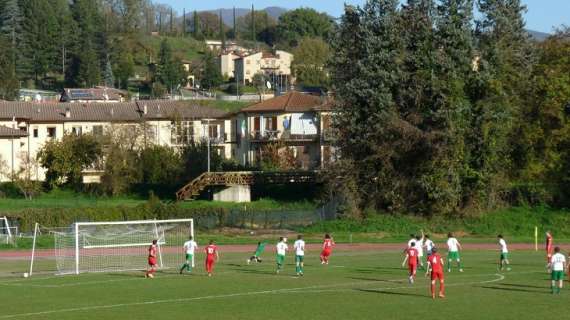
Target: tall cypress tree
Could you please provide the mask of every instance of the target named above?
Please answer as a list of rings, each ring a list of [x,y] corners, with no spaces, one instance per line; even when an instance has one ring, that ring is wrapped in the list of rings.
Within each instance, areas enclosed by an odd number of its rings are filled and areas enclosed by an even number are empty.
[[[13,100],[17,98],[19,86],[19,82],[16,76],[15,68],[13,58],[13,52],[14,50],[12,46],[11,41],[0,34],[0,48],[3,48],[0,51],[0,99],[5,100]]]
[[[255,13],[254,6],[252,3],[251,16],[251,40],[255,42],[256,40],[256,29],[255,22],[256,24],[255,17]]]
[[[396,156],[390,138],[402,141],[401,131],[407,128],[398,118],[394,96],[394,90],[399,84],[401,44],[397,10],[398,0],[371,0],[362,8],[347,6],[339,27],[332,41],[334,54],[331,63],[333,67],[331,74],[334,83],[339,84],[336,88],[336,110],[333,122],[338,135],[337,143],[342,159],[334,170],[342,176],[342,182],[336,187],[346,189],[346,186],[357,186],[357,192],[353,189],[347,191],[356,206],[389,207],[396,209],[400,205],[397,192],[391,188],[398,182],[394,178],[399,173],[392,157]]]
[[[221,42],[222,51],[225,50],[226,46],[226,39],[225,30],[222,13],[222,10],[220,10],[219,13],[219,34]]]
[[[200,24],[199,17],[197,11],[194,11],[193,14],[193,35],[195,39],[199,39],[201,38],[200,31]]]
[[[11,47],[12,61],[11,65],[18,71],[18,61],[20,56],[20,50],[17,50],[22,40],[22,16],[18,0],[5,0],[0,3],[0,35],[3,35],[6,40],[10,42]]]
[[[233,39],[236,40],[238,39],[237,23],[236,16],[236,9],[234,5],[233,10]]]

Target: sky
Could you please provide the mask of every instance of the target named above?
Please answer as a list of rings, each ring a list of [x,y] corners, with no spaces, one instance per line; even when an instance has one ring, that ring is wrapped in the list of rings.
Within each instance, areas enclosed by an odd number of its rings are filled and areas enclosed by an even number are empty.
[[[221,8],[229,8],[236,7],[249,8],[253,4],[260,9],[270,6],[277,6],[292,9],[300,7],[311,7],[319,11],[324,11],[337,18],[342,14],[344,3],[360,5],[364,4],[366,0],[285,0],[224,0],[155,0],[156,2],[168,4],[181,13],[184,7],[187,11],[192,10],[209,10]],[[529,8],[526,16],[527,28],[532,30],[551,33],[553,28],[564,24],[570,26],[570,0],[521,0]]]

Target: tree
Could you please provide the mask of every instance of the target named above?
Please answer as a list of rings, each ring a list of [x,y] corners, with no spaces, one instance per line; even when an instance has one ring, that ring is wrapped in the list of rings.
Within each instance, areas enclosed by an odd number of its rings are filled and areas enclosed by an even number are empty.
[[[13,58],[14,54],[14,50],[10,42],[0,35],[0,48],[4,48],[0,52],[0,100],[13,100],[17,98],[18,94],[19,86],[19,82],[16,76],[15,67]]]
[[[240,34],[242,39],[252,41],[256,41],[261,40],[261,36],[266,29],[270,29],[275,26],[277,22],[264,11],[252,11],[247,14],[238,18],[236,22],[237,33]],[[264,23],[260,25],[259,21],[263,21]]]
[[[202,59],[202,68],[200,78],[200,83],[202,88],[209,89],[213,89],[223,83],[223,77],[222,75],[214,54],[210,52],[206,52]]]
[[[46,143],[38,153],[37,157],[41,166],[47,169],[46,178],[46,183],[53,188],[67,183],[73,186],[79,186],[82,182],[82,171],[90,166],[102,156],[102,148],[100,143],[94,136],[88,135],[79,135],[67,134],[60,140],[51,140]]]
[[[317,38],[305,38],[300,41],[298,46],[292,51],[294,58],[292,65],[293,72],[296,78],[297,82],[305,86],[312,87],[327,87],[329,83],[328,74],[326,66],[330,58],[330,49],[328,44],[321,39]]]
[[[297,46],[299,39],[302,39],[306,37],[327,39],[330,33],[332,32],[334,25],[332,18],[325,13],[320,13],[313,9],[309,8],[300,8],[290,11],[289,11],[280,16],[277,30],[279,42],[284,43],[286,46],[293,47]]]
[[[337,147],[342,155],[343,167],[351,167],[350,171],[340,170],[350,173],[351,184],[360,186],[357,194],[345,195],[346,198],[352,198],[359,209],[365,206],[397,208],[402,205],[400,188],[397,184],[400,179],[396,179],[401,172],[394,165],[399,159],[394,157],[400,156],[390,143],[395,139],[401,142],[400,149],[408,150],[408,139],[416,135],[416,131],[398,118],[396,113],[393,90],[399,84],[400,34],[398,23],[397,0],[369,0],[362,9],[347,5],[339,27],[332,40],[333,56],[330,64],[334,66],[331,72],[337,95],[333,125],[337,134]]]
[[[104,73],[104,82],[106,87],[115,87],[115,77],[113,73],[113,68],[112,70],[111,62],[109,56],[107,56]]]
[[[5,0],[0,3],[0,33],[10,45],[11,50],[11,64],[16,68],[17,59],[20,56],[17,48],[22,39],[22,31],[21,26],[22,20],[22,16],[18,0]]]
[[[37,176],[39,165],[36,159],[32,157],[26,152],[22,152],[18,155],[18,159],[20,164],[18,170],[10,174],[9,178],[20,191],[24,197],[24,198],[29,200],[33,199],[36,195],[40,193],[42,189],[41,183]]]
[[[138,163],[140,167],[140,171],[142,176],[141,183],[150,186],[169,188],[178,186],[178,181],[182,172],[183,165],[180,153],[176,150],[172,148],[163,146],[153,145],[143,149],[140,151]]]
[[[298,169],[299,168],[298,163],[293,150],[281,142],[276,142],[272,143],[269,143],[262,148],[261,153],[261,169],[264,171],[278,171]]]
[[[512,162],[518,134],[516,128],[521,125],[516,120],[519,116],[520,106],[524,106],[528,88],[533,87],[530,83],[534,60],[528,33],[524,28],[523,12],[527,9],[517,0],[479,0],[478,4],[481,17],[476,23],[476,35],[480,60],[479,64],[480,68],[472,82],[470,98],[473,102],[473,121],[470,126],[472,133],[470,139],[472,176],[477,177],[477,188],[473,188],[473,193],[485,194],[480,207],[492,207],[501,202],[500,195],[502,188],[510,178],[509,172],[517,172],[516,163]]]
[[[106,56],[108,52],[100,52],[103,47],[103,32],[99,28],[104,25],[100,14],[100,9],[97,1],[83,0],[75,0],[71,7],[74,20],[77,25],[77,37],[73,41],[73,45],[71,49],[71,64],[66,73],[66,81],[71,85],[83,87],[93,87],[101,82],[101,67],[105,64],[101,63]]]
[[[171,47],[167,39],[164,39],[161,44],[160,50],[158,58],[159,59],[157,68],[157,72],[155,76],[156,80],[162,84],[167,88],[168,92],[173,93],[174,89],[187,81],[186,74],[184,69],[180,60],[174,58]]]
[[[533,205],[533,197],[538,202],[545,202],[561,206],[568,206],[570,202],[570,153],[569,149],[570,139],[570,28],[564,28],[538,45],[538,62],[533,73],[534,85],[530,101],[521,111],[520,126],[516,132],[519,138],[516,143],[514,160],[521,168],[516,180],[521,189],[530,199],[520,199]]]
[[[118,84],[118,88],[124,89],[128,89],[128,81],[130,77],[134,75],[134,69],[135,65],[133,55],[129,52],[125,52],[119,55],[114,67],[114,73],[116,77]]]

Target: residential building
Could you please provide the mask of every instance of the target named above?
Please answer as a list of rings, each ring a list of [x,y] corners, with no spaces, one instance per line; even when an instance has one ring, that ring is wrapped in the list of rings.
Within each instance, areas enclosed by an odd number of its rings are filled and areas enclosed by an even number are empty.
[[[209,50],[214,51],[218,51],[227,50],[231,51],[240,50],[245,50],[243,47],[239,46],[236,42],[227,40],[225,42],[225,47],[221,40],[205,40],[206,46]]]
[[[113,88],[103,87],[96,87],[92,88],[85,89],[71,88],[67,88],[62,91],[60,102],[77,103],[113,103],[124,102],[128,95],[126,91],[121,90]]]
[[[269,144],[277,144],[282,153],[286,148],[293,155],[296,169],[320,169],[335,158],[335,151],[331,144],[330,128],[331,124],[331,101],[327,98],[293,91],[281,96],[252,105],[241,110],[234,118],[236,133],[234,152],[236,159],[240,164],[255,166],[262,160]]]
[[[281,50],[277,50],[274,52],[259,52],[245,55],[234,60],[235,75],[237,76],[239,81],[243,84],[247,84],[252,82],[255,75],[259,73],[262,73],[269,76],[291,76],[291,64],[294,58],[292,54]]]
[[[52,139],[60,139],[66,134],[92,134],[97,136],[105,134],[121,135],[120,138],[140,146],[151,144],[176,147],[180,147],[191,141],[210,141],[213,151],[227,158],[231,157],[232,145],[231,136],[229,135],[231,122],[223,111],[186,102],[149,100],[124,103],[105,104],[73,103],[46,103],[0,102],[0,162],[4,164],[0,181],[6,181],[10,179],[6,172],[16,172],[25,164],[27,159],[33,159],[46,142]],[[32,175],[34,180],[44,180],[46,169],[38,167]],[[96,182],[97,178],[90,177],[90,182]]]

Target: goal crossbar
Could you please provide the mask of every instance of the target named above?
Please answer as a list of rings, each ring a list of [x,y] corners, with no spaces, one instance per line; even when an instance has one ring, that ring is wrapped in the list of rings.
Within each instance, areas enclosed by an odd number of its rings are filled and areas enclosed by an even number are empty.
[[[193,219],[173,219],[171,220],[140,220],[126,221],[104,222],[78,222],[74,224],[77,226],[87,226],[108,225],[117,225],[140,224],[153,224],[168,223],[193,222]]]
[[[133,247],[146,246],[150,244],[148,243],[130,243],[128,244],[123,244],[103,245],[90,245],[82,246],[83,249],[89,249],[108,248],[122,248]],[[166,245],[166,242],[160,241],[157,242],[158,245]]]

